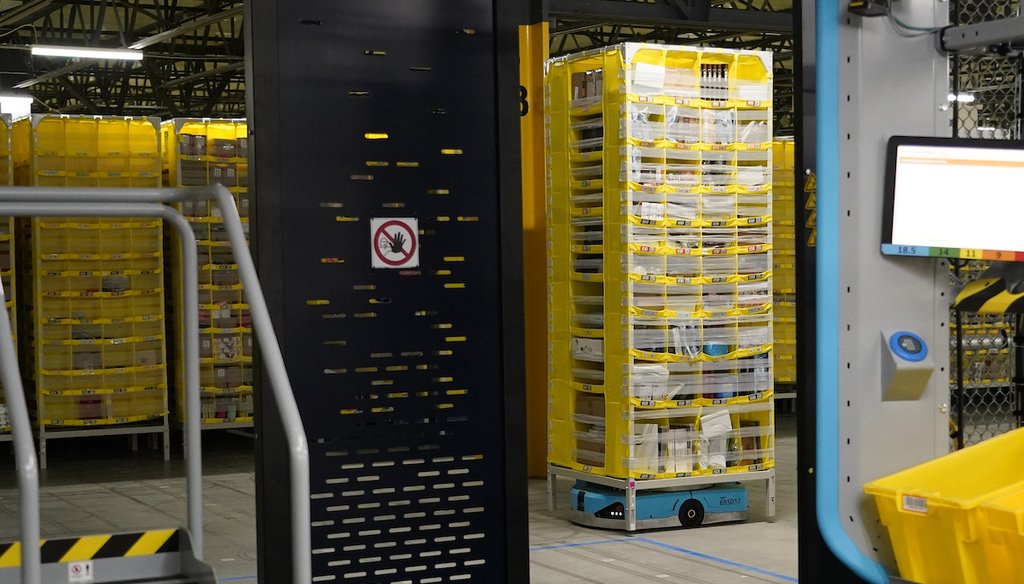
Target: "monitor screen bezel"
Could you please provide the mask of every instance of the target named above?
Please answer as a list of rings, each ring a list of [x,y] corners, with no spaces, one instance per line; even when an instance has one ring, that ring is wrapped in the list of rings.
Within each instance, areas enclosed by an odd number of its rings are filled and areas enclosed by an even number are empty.
[[[892,239],[894,215],[897,157],[900,146],[915,146],[957,148],[972,148],[1006,150],[1024,150],[1024,141],[1016,140],[974,139],[934,137],[894,136],[889,139],[887,147],[882,234],[882,255],[961,258],[959,250],[964,248],[927,248],[932,252],[926,255],[913,253],[901,254],[892,254],[884,252],[884,246],[894,246]],[[1015,250],[981,250],[984,251],[1011,252]],[[1024,255],[1024,249],[1015,252],[1019,255]],[[916,246],[924,249],[928,246]]]

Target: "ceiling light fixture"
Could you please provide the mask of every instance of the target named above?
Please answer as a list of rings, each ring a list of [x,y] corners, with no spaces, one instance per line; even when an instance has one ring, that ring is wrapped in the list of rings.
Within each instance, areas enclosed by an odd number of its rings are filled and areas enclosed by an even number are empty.
[[[60,57],[105,60],[141,61],[144,57],[142,50],[118,49],[108,49],[81,47],[59,46],[33,45],[31,49],[31,54],[37,56]]]
[[[12,94],[0,93],[0,113],[11,115],[13,119],[19,119],[27,116],[31,114],[31,108],[34,100],[31,96],[23,94]]]

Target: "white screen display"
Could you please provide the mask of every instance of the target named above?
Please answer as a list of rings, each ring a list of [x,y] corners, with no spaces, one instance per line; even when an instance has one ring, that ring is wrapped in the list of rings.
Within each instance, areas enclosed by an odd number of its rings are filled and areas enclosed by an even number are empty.
[[[1024,150],[940,146],[898,145],[894,197],[892,245],[1005,251],[1024,251]]]

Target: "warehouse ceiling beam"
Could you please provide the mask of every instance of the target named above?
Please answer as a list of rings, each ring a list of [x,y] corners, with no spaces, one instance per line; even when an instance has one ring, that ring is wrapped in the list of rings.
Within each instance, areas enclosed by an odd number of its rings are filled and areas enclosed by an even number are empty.
[[[29,24],[58,9],[64,7],[64,2],[49,0],[30,0],[17,7],[8,10],[0,14],[0,28],[17,27]]]
[[[135,42],[128,46],[129,49],[144,49],[201,28],[215,24],[226,19],[242,15],[243,7],[240,5],[237,7],[191,21],[169,30],[156,34]]]
[[[229,85],[231,80],[230,76],[224,76],[209,93],[206,105],[202,113],[203,117],[209,117],[220,100],[225,91]]]
[[[791,12],[772,12],[761,10],[745,10],[713,6],[709,8],[706,20],[685,19],[678,7],[665,2],[625,2],[617,0],[548,0],[547,17],[576,22],[585,21],[595,22],[705,29],[793,33],[793,18]]]
[[[180,113],[177,103],[169,93],[164,86],[164,82],[156,68],[152,62],[143,61],[143,65],[155,94],[167,109],[171,113],[173,117],[179,117]]]
[[[164,83],[162,87],[165,89],[169,89],[194,83],[209,77],[244,71],[245,66],[244,61],[206,70],[170,81]]]
[[[216,14],[203,17],[181,24],[173,29],[156,34],[137,41],[124,48],[137,49],[143,49],[189,33],[216,23],[225,19],[241,15],[242,8],[238,6]],[[46,81],[56,79],[85,68],[94,63],[88,61],[76,61],[54,70],[21,82],[14,87],[18,89],[25,89]]]
[[[662,0],[674,7],[683,20],[705,21],[709,18],[711,5],[710,0]]]
[[[95,115],[100,115],[103,113],[94,101],[84,93],[85,92],[66,77],[63,77],[58,80],[64,88],[81,103],[90,114]]]

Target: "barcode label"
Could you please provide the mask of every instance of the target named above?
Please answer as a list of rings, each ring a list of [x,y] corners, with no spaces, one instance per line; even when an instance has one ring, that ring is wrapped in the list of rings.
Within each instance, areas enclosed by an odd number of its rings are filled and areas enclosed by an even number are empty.
[[[924,498],[905,495],[903,498],[903,510],[921,513],[928,513],[928,504],[927,499]]]

